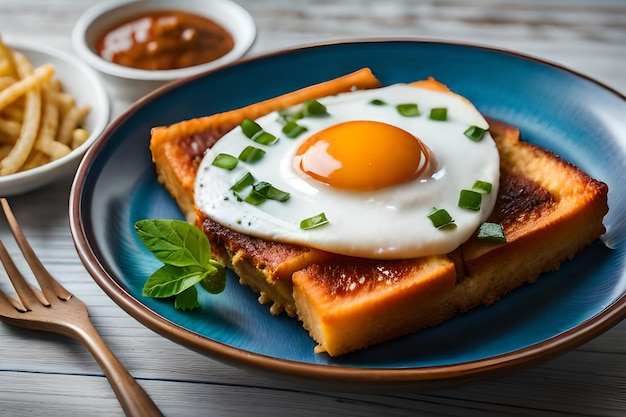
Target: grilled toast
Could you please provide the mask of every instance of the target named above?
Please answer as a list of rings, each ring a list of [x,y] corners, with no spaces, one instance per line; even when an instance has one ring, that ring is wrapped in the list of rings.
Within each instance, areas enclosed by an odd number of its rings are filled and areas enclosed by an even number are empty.
[[[150,146],[158,177],[190,220],[203,230],[211,242],[213,256],[234,270],[241,282],[260,294],[258,301],[271,304],[271,314],[285,313],[298,318],[318,344],[316,351],[337,356],[432,326],[479,305],[489,305],[522,284],[535,281],[542,272],[558,269],[563,260],[569,259],[604,232],[602,220],[607,211],[607,186],[550,152],[520,140],[519,130],[500,122],[490,119],[490,130],[500,154],[500,184],[497,203],[488,221],[502,224],[507,243],[494,243],[473,237],[451,253],[412,259],[386,261],[365,259],[333,254],[321,250],[264,240],[233,231],[209,219],[193,206],[193,185],[197,168],[204,151],[245,118],[253,118],[308,100],[360,88],[375,88],[380,84],[368,69],[341,78],[233,111],[153,129]],[[423,88],[446,89],[441,84],[434,82],[418,83]]]

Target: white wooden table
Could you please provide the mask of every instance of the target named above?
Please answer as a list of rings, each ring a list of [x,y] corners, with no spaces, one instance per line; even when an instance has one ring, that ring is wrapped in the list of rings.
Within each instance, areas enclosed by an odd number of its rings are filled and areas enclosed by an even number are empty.
[[[55,276],[88,304],[95,325],[117,355],[168,416],[242,416],[261,415],[309,416],[326,415],[363,416],[622,416],[626,415],[626,322],[576,350],[534,368],[464,386],[410,393],[370,395],[314,392],[279,381],[266,379],[209,359],[166,340],[137,323],[106,296],[85,271],[75,251],[68,227],[68,200],[71,177],[36,192],[11,198],[11,203],[36,251]],[[419,2],[415,0],[345,0],[339,1],[239,0],[254,16],[260,33],[250,55],[294,45],[336,39],[371,37],[423,37],[467,41],[512,49],[556,62],[586,74],[626,94],[626,1],[620,0],[510,0],[506,1],[458,0]],[[0,416],[119,416],[124,415],[104,376],[83,346],[69,339],[0,325]],[[0,0],[0,34],[37,41],[72,53],[69,37],[74,21],[97,0]],[[131,104],[112,91],[113,113],[118,114]],[[14,255],[18,253],[2,221],[0,235]]]

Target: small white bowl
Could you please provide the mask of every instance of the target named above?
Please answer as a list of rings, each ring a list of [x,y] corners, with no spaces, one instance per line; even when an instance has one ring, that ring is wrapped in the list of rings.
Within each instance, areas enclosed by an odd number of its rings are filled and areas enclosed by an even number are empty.
[[[89,132],[89,136],[84,143],[65,156],[41,166],[25,171],[0,177],[0,197],[21,194],[36,189],[66,176],[73,175],[83,155],[103,131],[109,122],[110,110],[110,102],[99,75],[90,67],[78,59],[61,51],[38,44],[28,43],[7,38],[5,42],[11,49],[23,53],[35,67],[48,63],[55,67],[54,77],[62,82],[64,91],[70,93],[75,97],[77,105],[90,105],[90,111],[83,124],[84,128]]]
[[[104,74],[117,79],[118,87],[127,88],[144,93],[167,82],[204,72],[239,59],[250,49],[256,38],[256,26],[251,15],[239,5],[229,0],[152,0],[148,1],[126,0],[111,0],[98,3],[86,11],[77,21],[72,32],[72,44],[78,55],[90,65]],[[210,62],[185,68],[166,70],[148,70],[133,68],[113,63],[104,59],[97,53],[95,45],[97,41],[105,32],[121,22],[146,13],[165,10],[185,11],[206,17],[218,23],[232,35],[235,45],[230,52],[220,58]],[[142,80],[143,85],[137,83]]]

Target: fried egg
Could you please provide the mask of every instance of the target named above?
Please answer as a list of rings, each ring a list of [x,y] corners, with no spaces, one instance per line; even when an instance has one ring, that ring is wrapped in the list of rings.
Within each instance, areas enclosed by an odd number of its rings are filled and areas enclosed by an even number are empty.
[[[305,246],[345,255],[377,259],[402,259],[448,253],[467,240],[488,217],[495,204],[499,181],[499,155],[485,119],[469,101],[458,95],[400,84],[375,89],[354,91],[324,98],[246,122],[228,133],[207,151],[198,171],[195,187],[196,206],[210,218],[228,228],[255,237]],[[460,195],[469,190],[479,201],[469,209]],[[449,217],[445,225],[437,224],[433,216],[434,211]],[[488,185],[477,190],[476,184]]]

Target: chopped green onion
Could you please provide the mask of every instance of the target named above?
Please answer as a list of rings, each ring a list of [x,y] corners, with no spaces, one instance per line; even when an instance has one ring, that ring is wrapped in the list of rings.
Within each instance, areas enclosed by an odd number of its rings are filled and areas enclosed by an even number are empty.
[[[283,202],[287,201],[290,197],[290,193],[280,190],[272,186],[270,186],[270,187],[267,191],[267,198],[273,200],[281,202]]]
[[[238,159],[231,155],[223,153],[219,153],[215,158],[212,163],[212,165],[224,169],[231,170],[236,167],[238,163]]]
[[[245,136],[251,139],[258,133],[263,131],[263,130],[259,124],[249,119],[244,119],[240,125],[240,126]]]
[[[473,125],[469,127],[469,128],[465,130],[464,134],[469,138],[474,141],[480,141],[484,135],[486,131],[486,130],[474,125]]]
[[[370,104],[378,106],[386,105],[387,103],[384,101],[380,99],[373,99],[368,103]]]
[[[267,196],[265,195],[253,188],[249,193],[244,199],[245,202],[254,205],[259,205],[266,201],[267,200]]]
[[[304,103],[304,117],[312,115],[318,116],[321,115],[327,115],[327,109],[323,104],[316,100],[309,100]]]
[[[447,119],[447,108],[432,108],[430,114],[429,118],[432,120],[439,121],[446,121]]]
[[[463,189],[460,193],[458,203],[459,208],[463,208],[476,211],[480,210],[481,205],[482,197],[481,193],[475,191]]]
[[[504,243],[507,241],[502,225],[496,223],[484,222],[480,227],[477,236],[478,238],[492,240],[498,242]]]
[[[282,131],[288,138],[295,138],[301,134],[307,131],[308,129],[307,127],[300,125],[294,121],[287,121],[285,125],[283,126]]]
[[[248,172],[232,186],[231,189],[232,190],[236,192],[240,192],[242,191],[247,187],[253,185],[255,180],[251,173]]]
[[[448,212],[444,209],[439,209],[433,208],[433,210],[428,216],[428,217],[437,229],[448,228],[455,228],[456,226],[453,219]]]
[[[262,181],[253,186],[253,189],[258,193],[264,196],[268,199],[276,200],[277,201],[284,202],[288,200],[290,196],[289,192],[285,192],[276,188],[268,182]]]
[[[316,228],[329,223],[328,218],[327,220],[326,216],[323,212],[319,214],[303,220],[300,223],[300,229],[307,230],[311,229]]]
[[[487,194],[491,193],[492,189],[492,184],[488,182],[477,180],[472,187],[472,190],[483,193]]]
[[[414,103],[407,103],[405,104],[400,104],[396,106],[397,111],[403,116],[408,117],[412,117],[419,116],[419,112],[418,105]]]
[[[270,145],[276,142],[278,139],[276,136],[268,132],[264,131],[260,125],[254,121],[249,119],[245,119],[240,125],[241,129],[245,136],[258,143],[265,145]]]
[[[247,146],[240,154],[238,158],[243,161],[249,163],[253,163],[258,161],[264,156],[265,152],[264,150],[251,146]]]
[[[275,135],[274,135],[265,131],[262,131],[253,136],[252,140],[258,143],[265,145],[271,145],[275,143],[278,139]]]
[[[323,104],[316,100],[307,100],[300,106],[299,110],[291,114],[289,110],[283,110],[279,111],[279,120],[281,119],[287,122],[294,122],[303,118],[310,116],[323,116],[328,115],[327,109]]]

